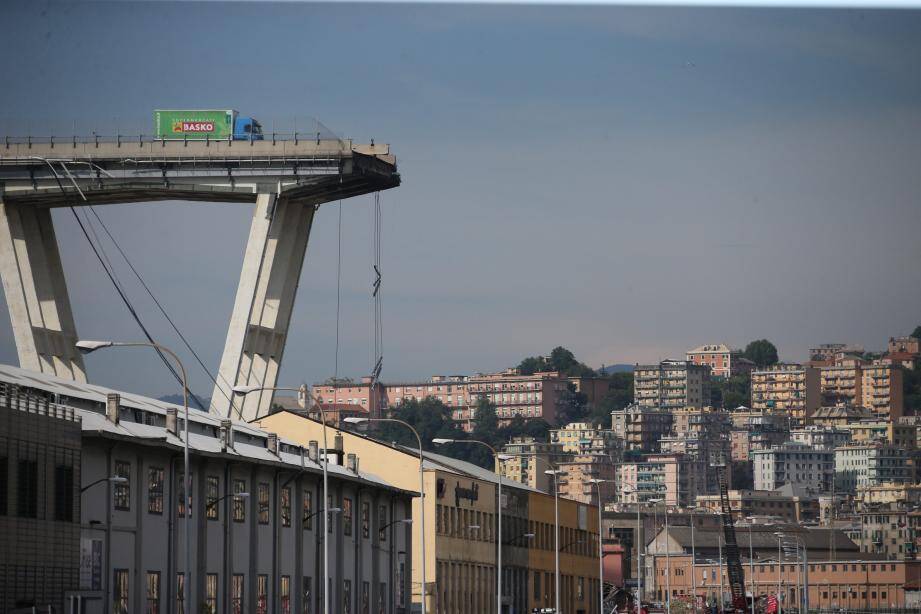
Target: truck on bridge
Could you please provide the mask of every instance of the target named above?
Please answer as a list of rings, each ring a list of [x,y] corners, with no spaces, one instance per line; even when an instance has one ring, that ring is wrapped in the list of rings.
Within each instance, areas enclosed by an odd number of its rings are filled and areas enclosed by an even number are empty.
[[[153,115],[156,139],[168,140],[263,140],[262,125],[252,117],[240,116],[236,110],[155,110]]]

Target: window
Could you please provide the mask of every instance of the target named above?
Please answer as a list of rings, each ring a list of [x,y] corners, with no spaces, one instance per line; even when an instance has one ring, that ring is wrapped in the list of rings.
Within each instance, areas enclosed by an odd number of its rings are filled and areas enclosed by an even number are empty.
[[[269,524],[269,519],[270,502],[269,499],[269,485],[266,483],[258,483],[258,520],[259,524]]]
[[[378,512],[379,542],[386,542],[387,538],[386,528],[388,515],[387,514],[387,509],[385,505],[379,505]]]
[[[361,507],[361,530],[363,538],[368,538],[370,534],[370,502],[362,502]]]
[[[55,470],[54,494],[55,514],[55,520],[69,522],[73,521],[74,515],[74,468],[70,466],[58,465]]]
[[[245,497],[233,496],[233,521],[238,522],[245,522]],[[246,484],[244,480],[236,479],[233,482],[233,492],[235,496],[245,492],[246,488]]]
[[[186,517],[186,498],[185,494],[186,482],[184,472],[177,472],[177,492],[178,516],[182,518]],[[193,480],[190,476],[189,483],[189,489],[188,504],[190,505],[189,516],[191,517],[192,494],[194,491]]]
[[[280,598],[281,614],[291,614],[290,599],[290,576],[287,575],[283,575],[280,580]]]
[[[155,467],[148,467],[148,512],[154,514],[163,514],[164,479],[164,472],[163,468]]]
[[[352,589],[350,580],[343,580],[343,599],[342,610],[343,614],[352,614],[351,605],[351,591]]]
[[[160,604],[160,573],[148,571],[146,575],[146,614],[159,614]]]
[[[343,501],[342,513],[343,523],[343,532],[345,536],[352,536],[352,500],[349,498],[344,498]]]
[[[243,610],[244,588],[244,574],[235,574],[232,576],[231,591],[231,610],[232,614],[242,614]]]
[[[257,575],[257,605],[256,610],[257,614],[267,614],[268,608],[268,576],[264,574]]]
[[[0,457],[0,516],[7,516],[8,500],[8,457]]]
[[[115,569],[113,572],[113,610],[114,614],[128,614],[129,595],[128,576],[128,569]]]
[[[206,506],[205,515],[208,520],[217,520],[219,517],[219,511],[217,503],[219,496],[219,480],[217,476],[207,476],[206,481]]]
[[[312,509],[313,505],[312,498],[312,491],[305,491],[303,494],[303,508],[302,515],[303,529],[308,530],[312,529],[313,514]]]
[[[308,576],[303,578],[302,595],[302,614],[312,614],[313,610],[312,605],[312,578]]]
[[[378,614],[386,614],[386,602],[387,586],[385,582],[380,582],[378,592]]]
[[[126,461],[115,461],[114,476],[125,478],[124,482],[115,482],[113,490],[114,500],[114,506],[116,510],[130,511],[130,463]]]
[[[540,600],[542,595],[541,592],[541,584],[540,582],[541,576],[539,571],[534,572],[533,589],[533,598],[536,600]]]
[[[366,581],[362,582],[360,602],[360,610],[361,614],[370,614],[370,583]]]
[[[281,489],[281,514],[282,526],[287,527],[291,527],[291,490],[289,486]]]
[[[18,466],[17,489],[17,516],[27,518],[37,518],[38,479],[38,468],[37,461],[33,460],[18,460]]]
[[[185,590],[184,592],[185,580],[184,573],[180,572],[176,576],[176,610],[178,614],[185,614]]]
[[[218,574],[206,574],[205,593],[205,614],[217,614],[218,610]]]

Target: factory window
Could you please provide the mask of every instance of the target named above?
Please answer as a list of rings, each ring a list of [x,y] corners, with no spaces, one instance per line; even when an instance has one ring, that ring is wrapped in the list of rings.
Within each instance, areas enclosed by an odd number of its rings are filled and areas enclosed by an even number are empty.
[[[880,594],[880,598],[885,600],[886,598],[887,600],[887,592],[885,591],[881,591]]]
[[[309,575],[303,578],[302,591],[302,606],[301,610],[302,614],[312,614],[313,610],[312,605],[312,579]]]
[[[177,477],[177,489],[178,517],[186,517],[186,498],[185,494],[186,484],[185,476],[183,472],[178,472]],[[191,477],[190,478],[188,504],[190,505],[189,516],[191,516],[192,493],[194,490]]]
[[[115,465],[114,476],[126,479],[122,482],[115,482],[113,490],[114,500],[114,506],[116,510],[130,511],[130,463],[126,461],[115,461]]]
[[[9,463],[7,457],[0,457],[0,516],[7,516],[8,500],[8,467]]]
[[[281,614],[291,614],[290,595],[290,581],[291,579],[289,575],[283,575],[281,578],[279,592],[280,596]]]
[[[363,538],[368,538],[370,535],[370,502],[362,502],[361,507],[361,530]]]
[[[54,496],[55,510],[55,520],[69,522],[73,521],[74,511],[74,468],[70,466],[58,465],[55,470]]]
[[[231,589],[231,610],[232,614],[243,614],[244,592],[244,574],[235,574],[232,576]]]
[[[245,497],[235,496],[233,498],[233,521],[238,522],[245,522]],[[246,489],[246,484],[244,480],[238,479],[233,480],[233,491],[234,495],[238,495],[244,493]]]
[[[258,483],[258,520],[259,524],[269,524],[269,519],[270,502],[269,499],[269,487],[268,483]]]
[[[114,614],[127,614],[129,601],[129,588],[128,583],[129,577],[127,569],[115,569],[113,572],[113,610]]]
[[[387,538],[387,534],[384,528],[387,524],[388,515],[387,514],[387,509],[385,505],[378,505],[378,516],[379,538],[379,542],[386,542]],[[439,520],[440,522],[440,515]]]
[[[185,614],[185,578],[184,573],[180,572],[176,574],[176,610],[177,614]]]
[[[351,591],[352,589],[350,580],[343,580],[343,597],[342,610],[343,614],[352,614],[351,606],[352,598]]]
[[[212,520],[217,520],[219,517],[219,511],[217,503],[219,496],[219,480],[217,476],[207,476],[206,481],[206,507],[205,514],[207,519]]]
[[[218,575],[210,573],[206,574],[204,608],[204,614],[217,614],[218,586]]]
[[[378,592],[378,614],[385,614],[386,610],[386,599],[387,587],[386,583],[380,581]]]
[[[312,530],[313,513],[312,510],[313,505],[312,496],[312,491],[305,491],[303,494],[302,522],[304,530]]]
[[[352,536],[352,500],[349,498],[343,498],[342,514],[343,524],[343,534],[346,536]]]
[[[154,514],[163,514],[164,477],[164,472],[163,468],[157,467],[148,467],[148,512]]]
[[[264,574],[257,575],[257,605],[256,610],[257,614],[267,614],[268,608],[268,576]]]
[[[291,527],[291,491],[290,487],[285,487],[281,489],[281,500],[280,504],[281,510],[281,516],[282,526],[287,527]]]
[[[156,572],[148,571],[146,575],[146,614],[159,614],[160,608],[160,573]]]
[[[370,614],[370,583],[364,580],[361,587],[360,606],[360,610],[361,614]]]

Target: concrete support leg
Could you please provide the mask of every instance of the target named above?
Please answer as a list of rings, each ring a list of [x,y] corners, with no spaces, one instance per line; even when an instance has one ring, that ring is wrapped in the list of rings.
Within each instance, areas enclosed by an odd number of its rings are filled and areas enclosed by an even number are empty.
[[[9,204],[0,200],[0,274],[10,314],[20,367],[81,382],[87,381],[82,357],[75,348],[77,336],[52,220],[49,209]]]
[[[241,275],[216,385],[211,400],[210,412],[221,416],[250,420],[269,413],[272,392],[255,392],[243,397],[234,397],[231,390],[234,386],[255,386],[271,388],[277,385],[277,379],[314,213],[314,206],[289,201],[272,194],[258,194],[257,201],[245,253]]]

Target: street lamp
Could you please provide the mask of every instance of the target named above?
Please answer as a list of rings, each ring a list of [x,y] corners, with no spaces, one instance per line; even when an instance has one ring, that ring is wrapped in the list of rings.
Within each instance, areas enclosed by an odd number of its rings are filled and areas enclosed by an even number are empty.
[[[497,513],[498,530],[497,535],[497,614],[502,614],[502,555],[501,551],[502,537],[502,478],[500,473],[497,473],[497,501],[496,505]],[[452,443],[481,445],[489,449],[494,458],[495,466],[498,470],[499,456],[494,447],[484,441],[469,439],[459,440],[444,438],[433,438],[432,441],[435,445],[443,445]]]
[[[418,446],[419,466],[420,504],[420,514],[421,576],[422,586],[421,590],[422,614],[426,614],[427,610],[426,599],[426,565],[425,518],[426,514],[425,501],[424,474],[423,467],[424,457],[421,439],[416,429],[406,421],[393,418],[380,418],[346,417],[342,421],[352,424],[361,424],[371,422],[391,422],[400,424],[408,428],[416,438]]]
[[[557,469],[548,469],[543,473],[554,477],[554,498],[555,530],[555,611],[560,612],[561,595],[560,592],[560,570],[559,555],[560,551],[559,542],[559,519],[558,496],[559,492],[558,483],[558,476],[566,475],[565,471]]]
[[[330,577],[329,562],[329,541],[328,536],[331,509],[329,513],[323,515],[324,521],[323,529],[324,567],[324,584],[323,588],[324,614],[330,614],[328,585]],[[323,455],[322,470],[324,507],[328,506],[329,502],[328,485],[328,463],[327,420],[325,410],[322,405],[314,399],[315,403],[321,414],[322,421]],[[281,387],[239,386],[232,387],[233,394],[244,397],[248,394],[259,391],[288,391],[301,392],[302,388]]]
[[[596,486],[598,499],[598,538],[599,542],[598,546],[599,566],[599,612],[603,613],[604,592],[603,581],[603,558],[602,519],[602,511],[603,507],[602,503],[601,484],[610,482],[613,480],[608,480],[596,478],[592,478],[587,481]]]
[[[101,478],[91,483],[86,486],[81,488],[81,494],[93,486],[100,483],[108,481],[112,483],[122,484],[128,482],[128,479],[122,476],[112,476],[108,477]]]
[[[663,503],[665,523],[665,534],[666,578],[666,593],[665,597],[666,609],[667,614],[670,614],[670,550],[668,537],[669,533],[668,518],[668,506],[665,498],[654,498],[647,501],[655,506],[659,503]]]
[[[188,384],[186,370],[180,359],[171,349],[154,342],[119,342],[108,340],[78,340],[75,345],[76,349],[84,354],[111,347],[150,347],[168,355],[175,361],[179,368],[181,376],[184,413],[184,479],[183,500],[184,518],[183,525],[184,529],[185,579],[183,585],[183,599],[185,604],[191,604],[190,593],[190,585],[192,581],[191,552],[190,540],[191,536],[191,483],[189,437],[189,425]]]
[[[641,570],[642,560],[641,547],[645,549],[645,544],[641,542],[640,532],[641,532],[639,489],[627,489],[622,490],[622,494],[627,495],[632,494],[636,495],[636,502],[637,522],[635,544],[637,555],[637,577],[636,600],[636,610],[637,614],[641,614],[642,582],[642,568]],[[645,538],[641,540],[645,543]]]

